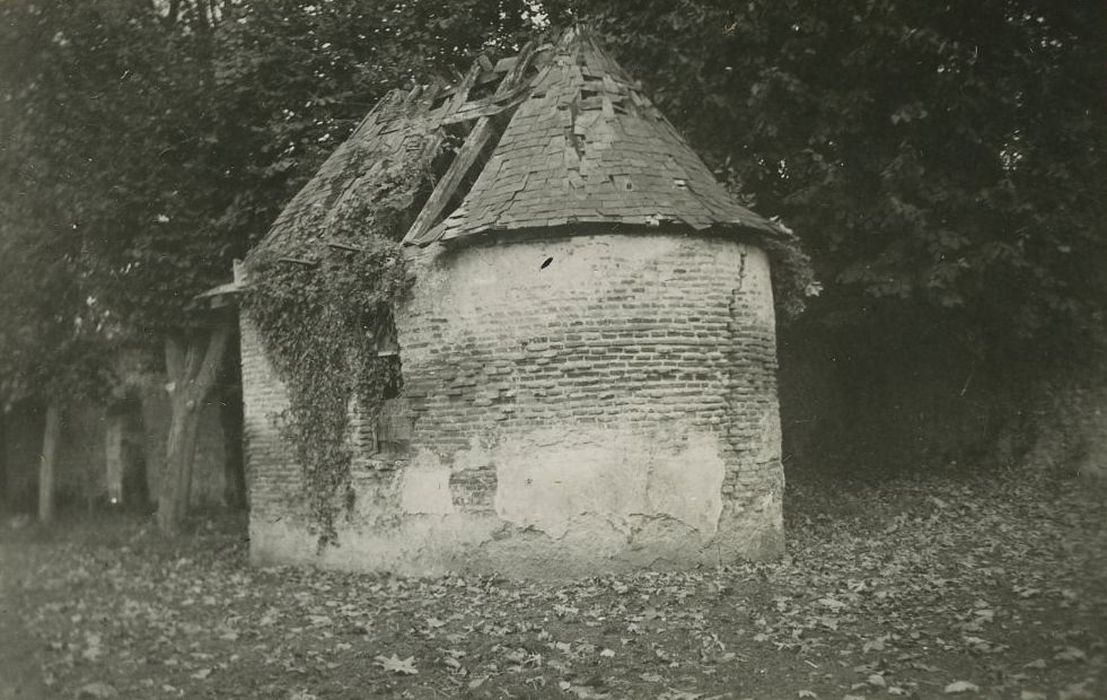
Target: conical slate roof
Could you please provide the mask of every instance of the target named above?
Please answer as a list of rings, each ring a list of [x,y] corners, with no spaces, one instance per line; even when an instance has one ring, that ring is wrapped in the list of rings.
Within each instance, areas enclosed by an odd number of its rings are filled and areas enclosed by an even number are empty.
[[[386,95],[285,208],[265,238],[247,257],[247,268],[262,250],[295,257],[281,260],[314,265],[330,245],[356,249],[358,237],[370,232],[390,237],[397,233],[390,227],[407,217],[405,245],[455,240],[491,231],[512,232],[587,223],[685,226],[699,230],[714,227],[775,237],[781,234],[772,223],[736,203],[669,122],[585,30],[569,30],[556,45],[525,46],[519,55],[493,63],[483,55],[453,87],[440,82]],[[426,178],[434,188],[426,197]]]
[[[527,94],[512,116],[492,154],[466,196],[453,213],[414,242],[456,239],[485,231],[531,229],[578,223],[658,224],[671,222],[701,229],[721,224],[772,232],[776,229],[765,219],[737,204],[695,153],[622,68],[602,50],[588,32],[572,30],[563,37],[542,69],[527,81]]]

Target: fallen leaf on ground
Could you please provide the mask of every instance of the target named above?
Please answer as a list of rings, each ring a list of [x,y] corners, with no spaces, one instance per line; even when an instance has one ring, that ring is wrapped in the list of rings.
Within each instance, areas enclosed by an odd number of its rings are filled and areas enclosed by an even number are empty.
[[[108,684],[100,682],[95,682],[84,685],[80,688],[77,693],[78,700],[100,700],[118,697],[118,691],[112,686]]]
[[[382,655],[378,655],[374,658],[384,670],[390,672],[403,675],[415,675],[419,671],[415,668],[413,655],[405,659],[400,659],[396,654],[392,654],[389,658]]]
[[[1067,647],[1055,655],[1054,658],[1058,660],[1072,662],[1086,661],[1087,657],[1084,651],[1075,647]]]
[[[958,694],[968,692],[979,692],[979,686],[967,681],[956,681],[949,684],[943,689],[946,694]]]

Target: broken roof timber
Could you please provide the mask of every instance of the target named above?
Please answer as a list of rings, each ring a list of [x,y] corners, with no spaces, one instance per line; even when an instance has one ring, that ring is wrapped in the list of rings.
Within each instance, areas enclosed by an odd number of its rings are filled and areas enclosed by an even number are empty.
[[[440,180],[402,241],[406,244],[419,244],[421,239],[440,218],[457,189],[483,149],[492,137],[494,129],[490,116],[480,116],[447,171]],[[523,49],[514,65],[498,86],[495,95],[502,97],[511,92],[522,80],[534,54],[535,45],[531,41]]]
[[[530,94],[530,85],[524,84],[503,93],[497,93],[489,97],[471,101],[448,115],[444,115],[439,121],[440,125],[445,126],[452,124],[471,120],[486,116],[493,116],[516,106]]]
[[[544,68],[528,81],[529,94],[515,110],[499,138],[489,162],[453,213],[416,241],[404,241],[425,245],[437,240],[448,241],[486,232],[547,228],[553,222],[628,224],[644,221],[673,221],[696,229],[741,229],[771,238],[781,235],[772,223],[739,205],[633,80],[599,46],[587,30],[568,32],[546,59]]]
[[[449,87],[441,80],[422,91],[394,91],[384,97],[284,210],[258,248],[280,255],[304,258],[305,245],[333,240],[331,213],[348,209],[354,199],[375,196],[372,183],[392,166],[415,159],[429,164],[435,158],[451,161],[424,203],[413,200],[409,214],[414,218],[403,239],[405,245],[427,245],[494,231],[508,232],[580,224],[676,225],[698,230],[717,228],[772,238],[782,235],[773,223],[739,205],[643,92],[640,85],[603,51],[587,31],[568,31],[556,44],[528,45],[522,55],[493,62],[483,55]],[[467,134],[456,153],[444,148],[447,133]]]

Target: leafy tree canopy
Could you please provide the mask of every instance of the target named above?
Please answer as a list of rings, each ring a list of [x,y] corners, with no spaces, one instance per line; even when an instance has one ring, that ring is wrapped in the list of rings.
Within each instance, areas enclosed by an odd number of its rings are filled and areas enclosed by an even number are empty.
[[[1105,133],[1103,3],[1018,0],[936,3],[890,0],[724,2],[717,0],[623,3],[611,0],[462,2],[339,0],[232,0],[227,2],[110,0],[81,2],[13,0],[1,6],[0,169],[6,245],[28,247],[27,264],[45,265],[36,279],[68,274],[77,292],[61,316],[75,319],[93,298],[97,316],[139,338],[188,324],[191,297],[226,277],[231,263],[261,237],[281,207],[386,89],[465,66],[480,49],[511,46],[542,15],[556,28],[581,19],[595,24],[626,68],[647,82],[647,90],[719,172],[763,214],[782,216],[802,237],[826,288],[809,320],[834,324],[862,320],[874,310],[953,323],[979,346],[1017,353],[1031,339],[1072,346],[1102,329]]]
[[[850,321],[872,308],[936,316],[963,326],[982,345],[1019,349],[1027,339],[1076,342],[1102,331],[1105,292],[1104,183],[1107,130],[1104,96],[1107,45],[1102,40],[1105,7],[1095,2],[1047,3],[1029,0],[935,3],[883,0],[822,3],[799,0],[741,3],[689,0],[625,4],[602,1],[578,3],[567,10],[599,24],[631,72],[643,77],[661,107],[739,190],[750,196],[761,214],[780,215],[800,234],[828,291],[811,316],[820,321]]]
[[[347,0],[311,4],[299,1],[204,3],[95,0],[85,3],[19,1],[1,7],[5,50],[2,126],[7,147],[0,158],[0,168],[13,187],[3,195],[7,207],[23,216],[14,228],[44,231],[78,252],[83,284],[122,328],[138,336],[190,325],[189,306],[194,295],[227,277],[231,262],[261,237],[284,202],[387,89],[463,65],[482,47],[505,41],[522,30],[523,3],[466,1],[462,6],[423,1],[387,3]]]

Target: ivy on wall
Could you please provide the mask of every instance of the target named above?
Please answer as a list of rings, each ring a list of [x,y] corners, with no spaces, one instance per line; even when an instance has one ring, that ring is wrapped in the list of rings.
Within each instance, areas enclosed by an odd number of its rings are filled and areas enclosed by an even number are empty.
[[[343,180],[346,188],[340,196],[321,192],[326,217],[307,217],[293,225],[293,235],[274,236],[275,244],[260,246],[248,262],[249,283],[243,298],[243,309],[258,330],[265,351],[288,392],[290,406],[279,418],[284,440],[292,446],[304,476],[309,522],[321,548],[336,541],[336,523],[343,507],[352,508],[350,420],[354,408],[364,420],[375,423],[388,391],[402,383],[398,358],[380,355],[376,339],[389,330],[393,310],[414,282],[399,242],[429,188],[432,148],[426,148],[422,157],[381,167],[379,162],[359,177]]]
[[[754,243],[765,249],[770,259],[775,303],[778,321],[782,324],[787,324],[799,317],[806,308],[809,299],[818,296],[822,290],[822,286],[816,275],[810,259],[803,249],[801,242],[794,232],[774,217],[773,222],[778,231],[778,236],[763,236]]]

